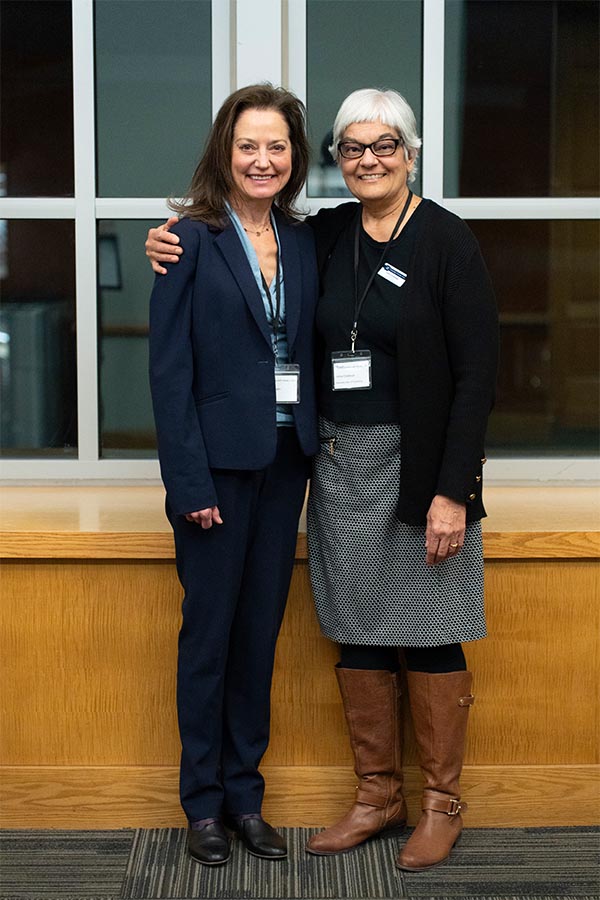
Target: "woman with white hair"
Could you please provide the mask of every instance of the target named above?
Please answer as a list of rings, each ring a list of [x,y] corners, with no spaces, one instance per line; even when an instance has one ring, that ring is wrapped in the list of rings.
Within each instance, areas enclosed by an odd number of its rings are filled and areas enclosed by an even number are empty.
[[[402,792],[399,650],[405,659],[410,707],[424,779],[421,820],[398,856],[398,868],[417,872],[446,860],[462,829],[460,783],[472,683],[461,644],[485,637],[481,519],[485,514],[481,494],[485,428],[493,400],[497,361],[497,319],[492,287],[475,238],[464,222],[432,201],[415,196],[411,190],[420,144],[412,109],[398,92],[367,89],[353,92],[344,101],[335,120],[331,151],[355,199],[307,219],[314,231],[322,289],[316,315],[320,451],[315,458],[308,511],[309,562],[317,612],[324,635],[340,644],[341,658],[336,670],[359,782],[354,803],[342,820],[309,839],[307,850],[318,856],[348,851],[379,832],[406,824],[406,807]],[[163,230],[152,230],[146,248],[156,268],[178,251]]]
[[[341,661],[336,670],[359,780],[355,802],[342,820],[309,840],[310,853],[328,854],[347,850],[382,830],[403,825],[407,815],[402,790],[398,647],[404,650],[410,706],[425,783],[420,822],[399,855],[398,866],[417,871],[445,861],[462,828],[459,776],[462,766],[472,681],[460,643],[485,637],[481,517],[485,514],[481,497],[484,436],[494,391],[497,353],[497,321],[492,287],[474,236],[460,218],[411,192],[420,144],[412,109],[397,92],[366,89],[352,93],[343,103],[334,122],[332,150],[349,190],[360,201],[321,211],[313,221],[322,284],[316,319],[321,449],[314,462],[308,511],[309,562],[317,612],[325,635],[341,644]]]

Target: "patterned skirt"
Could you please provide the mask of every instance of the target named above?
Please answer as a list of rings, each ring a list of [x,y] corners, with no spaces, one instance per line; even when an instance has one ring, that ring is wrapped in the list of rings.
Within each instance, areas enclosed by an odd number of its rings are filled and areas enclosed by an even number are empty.
[[[356,425],[336,424],[320,419],[321,449],[315,458],[308,505],[308,541],[310,576],[318,616],[323,634],[336,642],[375,646],[426,647],[477,640],[486,636],[483,596],[483,559],[481,522],[467,524],[463,549],[454,557],[432,567],[425,564],[425,527],[402,524],[395,518],[401,474],[400,427],[394,424]]]

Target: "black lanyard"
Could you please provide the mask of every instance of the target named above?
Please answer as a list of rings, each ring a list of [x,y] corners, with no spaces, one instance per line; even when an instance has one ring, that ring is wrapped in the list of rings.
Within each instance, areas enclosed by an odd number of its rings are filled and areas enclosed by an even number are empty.
[[[360,244],[360,235],[362,216],[362,207],[360,207],[355,231],[354,254],[354,322],[350,333],[351,341],[351,351],[355,352],[355,344],[358,333],[358,321],[362,307],[373,281],[383,262],[389,248],[407,213],[413,194],[410,189],[406,202],[387,242],[381,254],[379,261],[372,271],[360,299],[358,297],[358,275]]]
[[[276,259],[275,292],[275,308],[273,302],[270,290],[265,277],[261,269],[261,274],[262,284],[266,294],[271,318],[270,323],[273,333],[273,347],[275,355],[277,356],[277,339],[279,327],[283,324],[281,318],[281,285],[279,269],[279,247],[277,247]]]

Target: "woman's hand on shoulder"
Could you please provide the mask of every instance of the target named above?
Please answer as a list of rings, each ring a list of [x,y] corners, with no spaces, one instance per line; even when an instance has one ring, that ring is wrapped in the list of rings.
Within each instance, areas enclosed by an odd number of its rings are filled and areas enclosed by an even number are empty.
[[[460,552],[464,542],[466,519],[466,504],[458,502],[442,495],[436,495],[433,499],[427,515],[426,540],[426,564],[432,566],[444,561]]]
[[[204,509],[186,514],[185,517],[187,521],[195,523],[199,525],[205,530],[211,528],[213,524],[223,524],[223,523],[218,506]]]
[[[147,239],[145,243],[146,254],[150,260],[152,268],[157,274],[166,274],[168,270],[159,264],[167,262],[176,264],[179,260],[179,256],[183,251],[181,247],[177,246],[180,242],[179,236],[169,231],[179,220],[177,216],[172,216],[164,223],[158,227],[149,229]]]

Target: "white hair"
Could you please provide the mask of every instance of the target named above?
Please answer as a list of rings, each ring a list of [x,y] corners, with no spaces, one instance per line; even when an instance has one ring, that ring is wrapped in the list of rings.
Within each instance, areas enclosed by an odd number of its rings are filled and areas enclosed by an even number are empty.
[[[403,96],[396,91],[367,88],[353,91],[342,103],[336,116],[333,128],[333,139],[329,151],[337,163],[339,157],[337,146],[347,128],[354,123],[380,121],[395,130],[402,139],[404,146],[405,160],[411,159],[416,161],[422,142],[417,133],[416,119],[410,106]],[[414,181],[417,169],[416,162],[408,176],[408,182]]]

